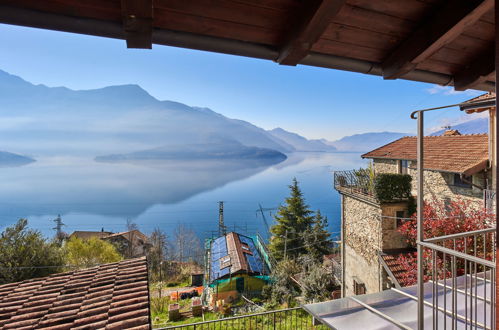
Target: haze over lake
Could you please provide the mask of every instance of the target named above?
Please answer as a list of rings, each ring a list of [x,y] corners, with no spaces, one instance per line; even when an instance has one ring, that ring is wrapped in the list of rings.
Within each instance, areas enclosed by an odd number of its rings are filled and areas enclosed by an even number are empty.
[[[24,166],[4,168],[0,171],[2,186],[0,193],[1,206],[0,229],[15,222],[20,217],[28,217],[31,227],[39,229],[47,236],[53,235],[53,220],[60,213],[66,226],[64,230],[69,233],[75,230],[104,230],[118,231],[125,230],[126,219],[133,219],[142,231],[148,233],[157,226],[169,232],[180,222],[193,229],[202,237],[206,237],[218,229],[218,201],[225,201],[225,222],[229,228],[253,234],[267,232],[261,215],[256,212],[260,204],[265,208],[276,208],[289,193],[288,186],[294,176],[298,179],[306,200],[313,210],[320,209],[328,218],[331,232],[339,232],[340,208],[339,197],[332,185],[332,170],[357,168],[365,163],[358,153],[291,153],[285,161],[275,164],[240,161],[174,161],[111,163],[101,163],[88,158],[68,157],[54,157],[40,158],[35,162]],[[266,218],[271,222],[271,211],[265,211]]]

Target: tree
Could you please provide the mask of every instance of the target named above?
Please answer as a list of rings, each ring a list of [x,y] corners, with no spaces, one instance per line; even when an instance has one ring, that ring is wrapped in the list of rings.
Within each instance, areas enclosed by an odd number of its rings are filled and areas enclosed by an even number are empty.
[[[304,199],[295,177],[292,183],[289,187],[291,194],[285,201],[285,205],[281,205],[275,218],[277,224],[271,227],[271,231],[272,235],[269,246],[270,251],[276,260],[282,260],[284,257],[284,250],[290,250],[286,252],[287,256],[297,256],[301,254],[307,253],[303,233],[312,227],[314,220],[313,212],[309,208]]]
[[[331,253],[333,249],[333,241],[329,240],[331,235],[327,229],[328,223],[327,217],[323,217],[319,209],[315,215],[312,227],[307,229],[304,234],[304,241],[306,245],[306,249],[308,254],[312,257],[315,262],[322,262],[322,258],[323,256]]]
[[[47,241],[38,230],[27,229],[28,221],[25,219],[20,219],[15,225],[6,228],[0,235],[0,284],[25,280],[30,278],[46,276],[61,271],[64,263],[62,252],[56,243]]]
[[[441,201],[434,200],[425,202],[423,218],[423,234],[425,239],[447,235],[489,228],[494,226],[495,216],[483,208],[476,208],[470,201],[457,200],[446,204]],[[490,236],[485,244],[482,236],[475,241],[472,237],[444,241],[441,246],[471,255],[475,254],[479,257],[489,260],[493,260],[494,249],[492,245],[493,240]],[[435,260],[435,268],[432,262],[432,255],[430,250],[424,248],[423,259],[423,266],[425,270],[425,281],[432,279],[434,275],[438,278],[449,277],[451,273],[449,259],[443,259],[443,254],[437,253]],[[412,285],[417,283],[417,253],[398,255],[397,262],[406,270],[402,275],[401,285]],[[407,239],[409,245],[415,247],[417,235],[417,216],[413,215],[411,219],[402,224],[399,230]],[[462,275],[464,271],[464,265],[462,259],[458,258],[456,267],[458,275]],[[433,268],[437,269],[437,274],[433,274]]]
[[[155,228],[151,234],[149,239],[151,246],[148,252],[148,260],[151,274],[155,280],[161,280],[161,270],[163,261],[165,260],[168,252],[168,238],[165,232],[158,228]]]
[[[271,275],[272,283],[264,288],[265,295],[273,302],[279,304],[286,304],[291,305],[295,298],[300,295],[300,288],[297,282],[292,277],[296,274],[300,273],[301,269],[299,264],[293,259],[285,259],[278,263],[274,268]]]
[[[175,229],[173,234],[174,240],[173,245],[175,257],[177,261],[184,262],[190,261],[200,263],[202,263],[204,256],[203,251],[201,247],[201,242],[199,238],[193,230],[189,228],[182,224],[179,224]]]
[[[66,264],[69,266],[73,266],[77,268],[86,268],[106,263],[110,263],[120,261],[123,257],[118,252],[115,246],[112,244],[95,237],[83,240],[76,237],[71,237],[66,243],[64,247],[66,260]]]
[[[335,285],[335,281],[329,272],[323,267],[321,262],[310,256],[303,256],[300,258],[300,262],[302,269],[302,274],[300,283],[301,285],[301,294],[306,302],[310,303],[324,301],[331,298],[331,293],[334,289]]]

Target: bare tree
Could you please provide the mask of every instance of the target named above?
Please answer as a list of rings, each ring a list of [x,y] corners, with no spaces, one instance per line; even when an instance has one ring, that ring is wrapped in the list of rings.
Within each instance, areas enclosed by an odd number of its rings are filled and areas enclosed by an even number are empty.
[[[182,224],[178,224],[173,233],[174,238],[173,242],[174,254],[177,260],[181,262],[193,261],[194,262],[201,263],[203,258],[203,250],[201,246],[201,241],[194,231]]]
[[[167,257],[168,251],[168,237],[166,233],[159,228],[157,226],[153,231],[149,237],[149,239],[151,246],[148,253],[148,260],[150,268],[151,273],[154,279],[162,280],[162,271],[163,263]]]

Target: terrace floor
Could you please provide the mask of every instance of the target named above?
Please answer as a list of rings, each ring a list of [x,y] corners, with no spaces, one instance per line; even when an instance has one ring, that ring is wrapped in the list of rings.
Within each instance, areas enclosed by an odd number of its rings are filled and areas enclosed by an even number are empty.
[[[306,305],[302,307],[324,324],[334,329],[363,329],[368,324],[370,329],[417,329],[417,285],[400,289],[392,289],[376,293],[351,297],[325,302]],[[448,328],[463,329],[468,328],[472,324],[479,329],[490,329],[494,323],[491,302],[492,283],[479,274],[476,276],[464,275],[456,278],[456,288],[455,293],[451,288],[451,279],[447,279],[446,287],[443,280],[436,283],[431,282],[425,283],[425,290],[424,327],[428,329],[437,328],[444,329]],[[453,318],[450,307],[453,303],[457,304],[457,316]],[[436,287],[439,294],[432,294]],[[453,302],[453,292],[455,297]]]

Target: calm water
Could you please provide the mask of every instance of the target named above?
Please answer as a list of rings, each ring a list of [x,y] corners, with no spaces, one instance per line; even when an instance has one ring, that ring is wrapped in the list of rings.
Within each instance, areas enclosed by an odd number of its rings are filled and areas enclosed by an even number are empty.
[[[90,159],[72,158],[45,158],[26,166],[11,168],[0,168],[0,230],[22,217],[29,218],[30,226],[40,230],[47,236],[54,235],[52,220],[60,213],[65,224],[64,230],[69,233],[75,230],[101,230],[120,231],[125,229],[127,219],[132,219],[147,234],[157,226],[170,233],[179,222],[193,229],[202,237],[210,236],[218,227],[218,201],[225,201],[225,222],[228,227],[243,233],[267,232],[261,214],[256,212],[260,204],[265,208],[276,208],[289,193],[288,187],[293,177],[297,177],[307,202],[314,210],[318,209],[329,218],[330,231],[339,232],[340,207],[339,196],[332,186],[332,170],[357,168],[365,163],[357,153],[295,153],[282,163],[271,166],[237,163],[206,162],[188,163],[145,163],[115,164],[97,163]],[[273,210],[264,213],[268,221],[272,221]]]

